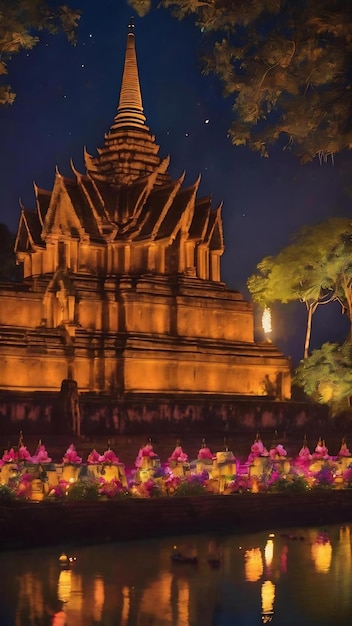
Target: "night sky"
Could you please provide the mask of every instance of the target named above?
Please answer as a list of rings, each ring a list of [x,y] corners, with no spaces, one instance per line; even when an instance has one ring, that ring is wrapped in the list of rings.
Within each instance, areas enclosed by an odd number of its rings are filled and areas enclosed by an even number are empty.
[[[160,147],[160,156],[171,155],[170,174],[177,178],[186,170],[185,184],[192,184],[201,172],[200,195],[212,193],[214,208],[223,200],[223,219],[226,250],[222,260],[222,277],[229,287],[240,290],[247,299],[246,280],[263,257],[277,252],[288,243],[292,234],[302,225],[316,223],[333,216],[348,216],[352,214],[351,154],[336,155],[335,163],[320,164],[318,160],[303,166],[289,153],[276,148],[269,159],[264,159],[245,148],[233,146],[226,134],[231,122],[231,101],[223,99],[221,84],[214,76],[203,77],[197,51],[202,37],[191,21],[178,22],[164,10],[155,10],[143,18],[134,17],[136,45],[144,109],[148,124]],[[1,144],[0,148],[1,195],[0,220],[16,233],[20,211],[19,198],[27,208],[36,208],[32,181],[43,188],[52,189],[56,164],[63,175],[71,176],[70,158],[80,172],[84,172],[83,147],[94,156],[97,147],[103,146],[104,133],[109,129],[116,111],[121,80],[128,24],[132,13],[125,0],[77,0],[76,6],[83,9],[76,46],[71,46],[63,36],[43,35],[37,47],[14,58],[9,67],[9,80],[18,96],[11,108],[0,107]],[[294,306],[276,307],[273,319],[273,341],[296,362],[302,355],[305,324],[304,304]],[[337,307],[320,307],[313,323],[312,347],[318,347],[323,340],[343,340],[349,326]]]

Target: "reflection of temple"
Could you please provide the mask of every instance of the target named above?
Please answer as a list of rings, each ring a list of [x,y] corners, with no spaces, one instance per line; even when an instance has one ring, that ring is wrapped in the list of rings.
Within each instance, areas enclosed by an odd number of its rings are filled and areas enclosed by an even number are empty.
[[[269,343],[254,343],[253,309],[238,292],[228,289],[220,278],[220,258],[224,250],[221,207],[212,208],[210,197],[197,198],[199,179],[187,187],[183,187],[184,175],[173,181],[168,172],[169,159],[158,157],[159,148],[148,128],[143,110],[135,50],[135,38],[131,31],[128,35],[123,77],[117,114],[96,158],[85,153],[86,174],[80,174],[72,164],[72,178],[66,178],[56,171],[53,190],[47,191],[35,186],[36,211],[22,209],[16,242],[16,254],[24,269],[24,284],[2,287],[0,317],[0,389],[20,391],[58,391],[62,380],[75,379],[81,393],[95,392],[120,397],[141,394],[198,394],[259,396],[268,394],[266,381],[270,381],[273,395],[281,399],[290,397],[289,362]]]

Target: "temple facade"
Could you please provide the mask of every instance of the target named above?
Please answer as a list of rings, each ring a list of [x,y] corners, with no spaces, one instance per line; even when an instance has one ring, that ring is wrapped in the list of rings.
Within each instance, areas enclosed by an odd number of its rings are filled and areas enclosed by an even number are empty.
[[[281,399],[290,398],[290,362],[269,342],[255,342],[252,305],[221,281],[220,262],[224,247],[221,206],[213,208],[210,197],[198,197],[199,178],[190,186],[183,186],[184,175],[174,181],[168,173],[169,159],[159,157],[159,148],[147,124],[143,108],[135,47],[135,37],[132,30],[128,35],[117,114],[96,157],[85,152],[86,173],[82,174],[72,165],[72,177],[64,177],[57,169],[52,191],[35,186],[36,208],[32,210],[22,207],[15,247],[18,262],[23,264],[23,283],[0,284],[0,390],[28,392],[60,390],[62,380],[76,380],[81,393],[92,393],[117,398],[165,396],[264,396],[269,394]]]

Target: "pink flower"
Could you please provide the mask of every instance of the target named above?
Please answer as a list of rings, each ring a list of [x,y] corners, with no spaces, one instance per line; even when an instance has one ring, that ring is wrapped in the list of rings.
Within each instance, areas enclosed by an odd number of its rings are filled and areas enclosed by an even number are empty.
[[[26,446],[22,446],[19,448],[18,455],[18,459],[19,461],[23,461],[32,462],[32,458]]]
[[[296,459],[295,458],[295,463],[296,467],[300,469],[304,474],[306,474],[308,470],[308,466],[312,459],[312,456],[309,449],[306,445],[303,445]]]
[[[287,452],[284,447],[280,444],[279,444],[275,447],[270,449],[270,451],[269,455],[271,459],[274,459],[278,457],[283,457],[287,456]]]
[[[153,446],[149,443],[139,449],[139,451],[135,462],[135,466],[138,468],[141,467],[143,458],[155,458],[158,456],[153,450]]]
[[[154,454],[153,447],[151,444],[146,444],[142,449],[142,456],[144,457],[148,457],[152,458],[157,456],[155,452]]]
[[[102,456],[99,457],[99,462],[113,464],[117,464],[119,463],[119,459],[111,449],[109,449],[104,452]]]
[[[13,448],[12,447],[9,451],[7,450],[5,451],[3,455],[2,460],[4,463],[11,462],[16,462],[18,458],[18,454],[15,452]]]
[[[88,464],[95,464],[99,463],[100,459],[100,456],[98,452],[97,452],[94,448],[88,456],[87,461]]]
[[[258,440],[253,443],[251,447],[251,453],[255,456],[259,456],[263,453],[264,449],[264,446],[261,440]]]
[[[114,479],[110,482],[106,482],[102,477],[99,480],[100,485],[99,489],[99,493],[110,498],[114,497],[123,492],[124,488],[122,484],[118,479]]]
[[[300,451],[298,457],[303,461],[310,461],[312,458],[312,456],[308,447],[307,446],[303,446]]]
[[[318,443],[316,447],[315,452],[313,455],[313,459],[327,459],[331,458],[329,456],[327,447],[325,446],[325,442],[320,439],[319,439]]]
[[[72,464],[81,464],[82,462],[82,458],[78,456],[78,455],[73,444],[71,444],[67,450],[63,458],[63,463]]]
[[[213,455],[211,451],[208,447],[203,447],[199,450],[198,455],[198,459],[201,460],[208,459],[212,460],[213,459]]]
[[[338,454],[339,457],[347,457],[351,456],[351,454],[346,444],[346,442],[343,442],[339,451]]]
[[[247,462],[249,464],[251,464],[256,457],[262,456],[266,457],[269,456],[269,452],[263,444],[261,440],[257,437],[255,441],[252,445],[251,447],[251,451],[248,457]]]
[[[44,445],[39,445],[35,454],[32,459],[34,463],[51,463],[52,459],[48,456],[48,454]]]
[[[176,446],[176,447],[172,453],[168,460],[168,462],[174,461],[182,463],[183,462],[187,462],[188,460],[188,455],[184,453],[182,447],[180,446]]]

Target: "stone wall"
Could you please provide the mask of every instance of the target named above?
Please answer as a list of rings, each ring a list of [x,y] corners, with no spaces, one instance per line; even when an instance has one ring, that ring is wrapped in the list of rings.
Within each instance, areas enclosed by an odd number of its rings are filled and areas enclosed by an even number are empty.
[[[102,435],[176,434],[201,433],[247,433],[252,435],[258,430],[262,433],[276,431],[287,434],[305,432],[324,433],[329,427],[327,406],[304,403],[267,401],[261,398],[252,400],[208,398],[157,398],[151,399],[141,398],[122,400],[82,394],[79,398],[79,405],[81,420],[81,435],[89,436]],[[31,433],[43,436],[47,434],[74,434],[73,425],[67,412],[67,401],[59,393],[45,394],[40,393],[31,395],[4,393],[0,396],[0,429],[2,434],[23,432],[27,434]]]
[[[64,502],[46,503],[15,502],[8,504],[0,504],[0,550],[8,549],[79,542],[87,544],[131,540],[182,533],[193,533],[220,530],[235,533],[305,525],[316,525],[323,526],[330,523],[350,522],[352,513],[352,490],[330,491],[318,490],[302,494],[246,494],[230,496],[211,496],[158,498],[154,499],[130,498],[99,502]]]

